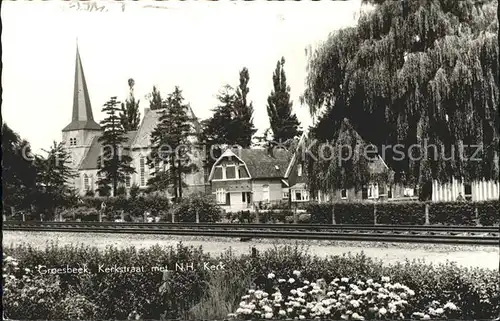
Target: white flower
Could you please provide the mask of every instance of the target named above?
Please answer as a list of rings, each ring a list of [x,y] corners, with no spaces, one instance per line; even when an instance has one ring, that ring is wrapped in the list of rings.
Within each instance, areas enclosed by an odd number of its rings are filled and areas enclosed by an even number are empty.
[[[356,313],[353,313],[352,316],[353,319],[356,320],[364,320],[364,317],[363,317]]]
[[[360,305],[360,303],[356,300],[351,300],[350,303],[354,308],[358,308]]]
[[[305,320],[305,316],[301,315],[299,315],[299,319],[303,320],[304,318]]]
[[[308,285],[311,283],[309,281],[305,280],[304,279],[303,283]]]
[[[279,279],[278,282],[281,283],[283,283],[287,281],[284,279]]]
[[[292,272],[294,273],[293,274],[297,276],[295,277],[300,277],[301,273],[300,271],[296,270]]]
[[[293,289],[289,292],[293,295],[296,295],[297,294],[297,290]]]
[[[265,299],[267,297],[270,295],[266,292],[263,292],[262,295]]]
[[[429,320],[430,318],[430,316],[426,314],[423,316],[424,321],[425,320]]]
[[[390,282],[390,278],[388,277],[382,277],[381,280],[383,282]]]
[[[329,291],[328,293],[327,291],[327,296],[333,296],[335,293],[331,291]]]
[[[295,279],[291,278],[287,281],[290,283],[294,283],[295,281]]]
[[[256,291],[252,289],[251,289],[247,292],[250,294],[252,294]]]
[[[378,312],[382,315],[384,315],[388,312],[387,311],[383,306],[382,308],[380,308]]]
[[[240,309],[239,307],[236,311],[237,314],[242,314],[244,311],[244,309],[240,307]]]
[[[293,313],[293,308],[287,308],[287,312],[291,313],[292,311]]]
[[[421,318],[424,317],[424,313],[419,312],[415,312],[412,314]]]
[[[415,292],[414,291],[409,289],[410,290],[407,290],[408,295],[413,296],[415,295]]]
[[[227,315],[229,318],[236,317],[236,314],[232,313],[230,313]]]
[[[342,278],[341,277],[341,282],[349,282],[349,278],[344,278],[346,277]]]
[[[263,307],[264,311],[267,312],[271,312],[274,310],[272,308],[266,305],[266,306]]]
[[[244,295],[244,297],[243,295],[241,299],[245,300],[249,298],[251,296],[247,295]]]
[[[457,309],[456,305],[451,302],[449,302],[444,305],[444,309],[446,309],[457,310]]]
[[[286,311],[282,310],[280,310],[279,313],[279,315],[284,315],[282,316],[286,315]]]
[[[275,276],[275,274],[273,273],[269,273],[267,277],[269,279],[273,279]]]
[[[18,262],[14,261],[12,263],[13,266],[17,266],[18,264]]]
[[[443,308],[439,308],[435,310],[436,315],[437,314],[441,314],[444,313],[444,309]]]

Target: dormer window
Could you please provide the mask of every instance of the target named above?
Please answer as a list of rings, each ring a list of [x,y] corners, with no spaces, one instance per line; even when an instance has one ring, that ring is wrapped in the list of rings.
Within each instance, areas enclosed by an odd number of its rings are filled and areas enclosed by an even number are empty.
[[[297,174],[300,178],[302,175],[302,164],[298,164],[297,170]]]

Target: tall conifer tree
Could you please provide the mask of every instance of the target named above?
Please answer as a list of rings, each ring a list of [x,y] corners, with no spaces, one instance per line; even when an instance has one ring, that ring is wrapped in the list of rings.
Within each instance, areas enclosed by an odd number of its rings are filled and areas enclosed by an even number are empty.
[[[112,97],[105,104],[102,110],[107,116],[100,124],[103,131],[102,137],[97,138],[102,147],[101,154],[98,158],[98,173],[99,177],[97,182],[99,186],[99,193],[106,195],[109,190],[110,185],[112,189],[113,195],[117,196],[117,189],[119,184],[125,182],[126,176],[135,172],[134,168],[130,165],[132,158],[124,153],[123,145],[127,140],[126,133],[120,121],[118,102],[116,97]]]
[[[301,135],[302,132],[298,129],[300,124],[296,115],[292,111],[292,103],[290,100],[290,88],[287,84],[284,68],[285,60],[283,56],[280,61],[278,61],[276,68],[273,74],[273,85],[274,89],[271,93],[268,98],[267,112],[269,117],[270,125],[273,135],[273,141],[284,143],[296,137]]]

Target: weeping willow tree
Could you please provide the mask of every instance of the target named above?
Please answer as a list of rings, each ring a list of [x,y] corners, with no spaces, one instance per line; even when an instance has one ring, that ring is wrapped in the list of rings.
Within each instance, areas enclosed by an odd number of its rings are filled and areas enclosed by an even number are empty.
[[[384,159],[393,171],[395,180],[409,184],[423,184],[435,179],[445,183],[453,177],[466,180],[485,179],[498,180],[499,125],[499,78],[497,1],[451,0],[404,1],[379,1],[374,10],[363,15],[356,27],[341,30],[330,35],[327,41],[312,54],[309,60],[307,86],[303,98],[310,107],[311,114],[320,116],[310,135],[320,141],[334,141],[343,119],[348,119],[357,132],[368,142],[376,145],[379,151],[384,150]],[[325,173],[338,170],[332,161],[310,161],[310,183],[321,189],[329,189]],[[354,183],[344,179],[345,188]]]

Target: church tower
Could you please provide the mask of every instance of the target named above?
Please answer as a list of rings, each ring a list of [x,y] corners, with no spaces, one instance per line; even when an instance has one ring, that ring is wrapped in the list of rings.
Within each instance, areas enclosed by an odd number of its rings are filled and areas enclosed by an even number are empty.
[[[94,121],[91,104],[82,65],[81,59],[77,45],[75,69],[74,94],[73,98],[72,121],[62,131],[62,140],[71,155],[72,162],[71,167],[77,169],[95,137],[101,135],[102,131],[100,125]]]

